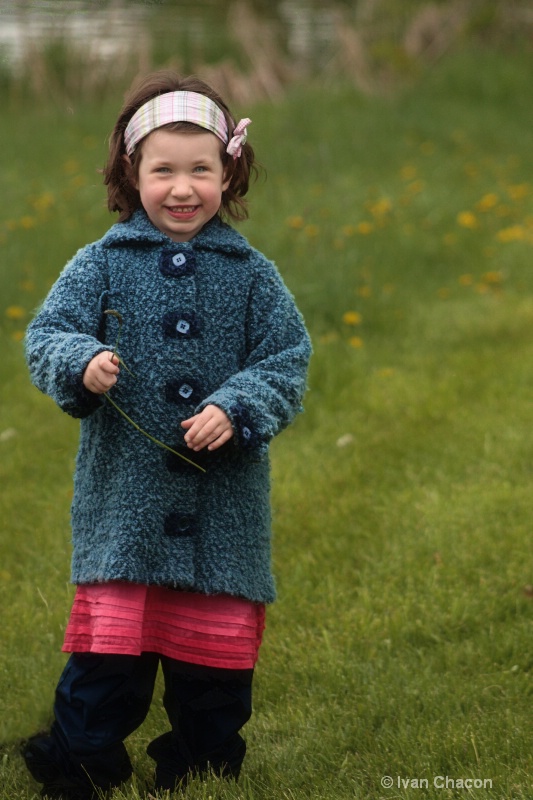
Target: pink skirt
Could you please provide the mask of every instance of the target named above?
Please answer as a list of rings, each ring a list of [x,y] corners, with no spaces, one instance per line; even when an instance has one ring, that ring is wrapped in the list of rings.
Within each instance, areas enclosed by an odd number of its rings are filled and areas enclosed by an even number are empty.
[[[165,588],[120,582],[78,585],[65,635],[63,651],[81,653],[106,653],[136,655],[150,651],[178,660],[201,665],[231,669],[252,669],[257,661],[265,623],[265,605],[226,595],[210,596]]]

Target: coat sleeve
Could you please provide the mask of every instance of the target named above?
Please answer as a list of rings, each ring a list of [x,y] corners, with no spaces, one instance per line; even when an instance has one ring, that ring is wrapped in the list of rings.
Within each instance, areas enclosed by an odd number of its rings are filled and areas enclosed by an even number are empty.
[[[101,321],[101,299],[105,293],[105,264],[94,245],[90,245],[78,252],[65,268],[27,329],[25,341],[25,352],[32,382],[44,393],[50,396],[62,410],[74,417],[81,418],[87,416],[102,404],[101,398],[85,389],[83,385],[83,374],[90,360],[100,352],[109,349],[98,338]]]
[[[301,404],[306,387],[308,365],[311,354],[311,342],[302,317],[293,298],[273,265],[267,262],[269,269],[258,271],[249,299],[247,330],[248,354],[243,368],[201,403],[197,412],[209,404],[217,405],[225,411],[234,426],[236,444],[245,449],[266,450],[271,439],[288,425],[302,408]]]

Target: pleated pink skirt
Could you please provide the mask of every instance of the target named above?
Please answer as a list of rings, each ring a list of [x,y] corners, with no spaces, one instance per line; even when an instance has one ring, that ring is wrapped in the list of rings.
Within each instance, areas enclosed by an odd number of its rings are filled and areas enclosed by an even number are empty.
[[[252,669],[257,661],[265,623],[265,606],[247,600],[226,595],[211,596],[174,590],[157,586],[147,586],[122,582],[78,586],[65,635],[63,651],[139,655],[143,652],[155,652],[171,658],[195,664],[231,669]]]

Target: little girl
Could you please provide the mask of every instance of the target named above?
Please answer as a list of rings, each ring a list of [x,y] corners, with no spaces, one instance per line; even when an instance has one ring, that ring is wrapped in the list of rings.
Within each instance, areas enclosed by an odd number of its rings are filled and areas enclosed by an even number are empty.
[[[31,738],[22,749],[28,767],[48,797],[87,799],[126,780],[133,770],[123,741],[143,722],[149,709],[159,663],[165,680],[164,706],[172,729],[149,744],[148,753],[156,762],[155,789],[174,789],[192,775],[213,772],[237,779],[247,747],[239,732],[251,714],[251,683],[264,626],[264,607],[276,596],[270,567],[269,442],[300,411],[311,345],[302,319],[275,266],[220,217],[238,220],[247,217],[246,196],[255,156],[246,139],[249,118],[236,123],[219,95],[203,82],[164,71],[150,75],[130,92],[110,138],[110,155],[104,172],[110,212],[119,211],[119,219],[102,239],[81,249],[64,269],[27,331],[27,357],[33,383],[82,424],[72,507],[73,546],[72,579],[77,588],[63,649],[71,654],[56,691],[51,732]]]

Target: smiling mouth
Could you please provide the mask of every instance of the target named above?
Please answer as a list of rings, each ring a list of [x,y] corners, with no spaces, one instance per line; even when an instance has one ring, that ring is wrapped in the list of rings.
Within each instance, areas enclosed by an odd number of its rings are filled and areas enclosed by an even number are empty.
[[[192,214],[197,210],[198,206],[175,206],[171,207],[167,207],[168,211],[173,214],[184,215]]]

